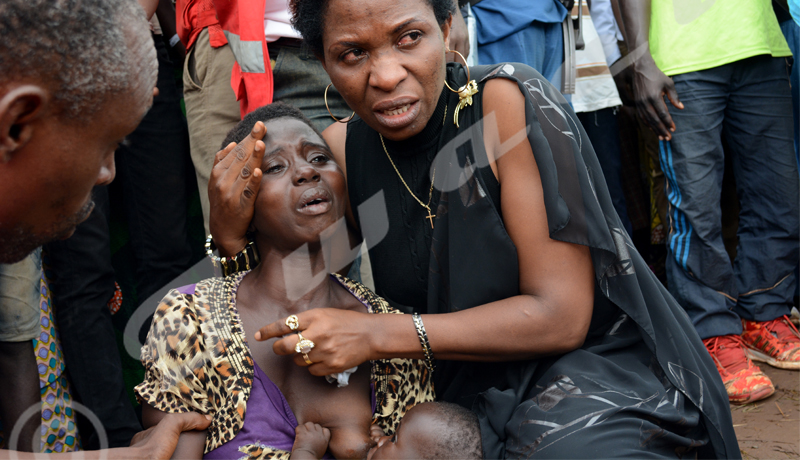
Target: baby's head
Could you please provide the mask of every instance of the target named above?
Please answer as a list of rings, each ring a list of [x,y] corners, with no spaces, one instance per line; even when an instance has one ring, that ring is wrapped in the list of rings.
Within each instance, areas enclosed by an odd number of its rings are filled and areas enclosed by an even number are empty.
[[[230,143],[243,141],[258,121],[263,122],[266,128],[264,157],[260,167],[262,174],[251,229],[256,235],[256,241],[263,257],[265,248],[261,244],[292,250],[305,244],[319,242],[322,232],[337,223],[344,214],[347,196],[344,174],[334,160],[329,148],[319,133],[297,108],[282,103],[274,103],[259,108],[249,114],[229,132],[223,144],[223,148]]]
[[[479,423],[475,414],[459,405],[443,402],[427,402],[415,406],[405,414],[394,436],[383,436],[377,439],[377,445],[370,450],[366,460],[391,459],[482,459],[482,449]]]

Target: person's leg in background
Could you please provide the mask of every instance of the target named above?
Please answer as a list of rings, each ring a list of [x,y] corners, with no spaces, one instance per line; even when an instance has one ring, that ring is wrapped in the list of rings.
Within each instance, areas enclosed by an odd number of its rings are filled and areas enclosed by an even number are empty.
[[[622,186],[620,154],[621,150],[620,143],[619,127],[615,108],[607,108],[596,111],[576,113],[590,140],[601,166],[613,204],[628,234],[632,237],[633,231],[630,220],[628,217],[626,201]]]
[[[666,265],[669,291],[684,308],[715,361],[732,403],[743,403],[763,398],[775,392],[771,381],[747,359],[741,339],[742,325],[738,315],[732,311],[738,295],[734,271],[722,240],[720,196],[724,167],[724,154],[721,137],[735,63],[674,76],[675,87],[685,107],[682,111],[669,106],[676,128],[671,141],[660,141],[660,163],[667,181],[666,193],[669,203],[669,232],[667,240],[668,255]]]
[[[68,239],[47,244],[45,249],[53,275],[51,287],[55,318],[61,341],[66,368],[76,399],[96,415],[105,428],[109,447],[128,447],[132,438],[141,428],[125,389],[116,337],[107,303],[115,291],[115,273],[111,265],[110,238],[107,219],[108,211],[108,194],[105,185],[93,189],[95,208],[87,219],[77,227],[75,233]],[[99,449],[99,435],[87,421],[78,419],[84,449]]]
[[[183,76],[184,96],[188,126],[192,161],[195,168],[205,226],[205,233],[208,234],[209,204],[207,189],[215,154],[220,150],[220,146],[226,135],[241,119],[240,108],[230,83],[232,70],[235,60],[229,44],[215,49],[210,45],[208,30],[204,29],[199,35],[196,42],[188,52],[185,61]]]
[[[781,22],[781,28],[793,55],[790,76],[790,80],[793,108],[794,148],[799,173],[800,171],[800,25],[793,20],[789,20]],[[800,263],[795,272],[795,277],[797,280],[797,286],[800,287]],[[795,297],[800,296],[800,291],[796,287]]]
[[[753,359],[786,369],[800,369],[800,337],[784,316],[790,314],[796,286],[795,270],[800,256],[798,245],[800,238],[800,186],[796,160],[794,154],[792,104],[785,59],[759,56],[737,62],[733,81],[737,84],[732,90],[725,116],[725,133],[732,156],[734,174],[740,205],[737,252],[734,267],[739,295],[734,311],[745,321],[743,337]]]
[[[324,99],[325,88],[331,83],[330,79],[319,61],[312,53],[300,44],[300,40],[284,38],[269,44],[270,61],[274,60],[273,71],[274,91],[273,100],[287,103],[301,110],[305,116],[310,119],[317,130],[322,131],[334,122],[326,107]],[[332,114],[339,120],[349,117],[352,112],[333,85],[328,89],[327,104]]]
[[[168,57],[166,47],[161,36],[154,36],[159,65],[158,81],[159,95],[154,98],[153,105],[135,131],[127,137],[127,142],[119,148],[116,154],[117,180],[122,186],[125,212],[131,239],[131,244],[136,261],[136,292],[139,304],[190,267],[192,260],[192,250],[188,239],[187,210],[189,198],[187,183],[192,181],[186,176],[190,160],[187,126],[180,108],[180,95],[176,86],[174,67]]]
[[[478,52],[478,46],[476,24],[476,20],[469,3],[466,3],[461,9],[460,13],[461,13],[467,27],[470,47],[470,52],[467,58],[467,62],[468,66],[474,66],[479,65]]]
[[[794,141],[795,155],[800,169],[800,62],[800,26],[793,20],[782,21],[780,25],[791,51],[793,55],[790,73],[790,79],[793,108],[793,119]]]
[[[41,274],[41,265],[40,248],[16,264],[0,264],[0,421],[8,444],[11,432],[19,422],[24,412],[34,405],[41,405],[39,377],[32,339],[37,338],[40,332],[39,317],[39,281]],[[39,452],[39,444],[32,442],[34,436],[38,434],[41,421],[40,410],[25,421],[21,432],[17,440],[17,450],[29,452]]]

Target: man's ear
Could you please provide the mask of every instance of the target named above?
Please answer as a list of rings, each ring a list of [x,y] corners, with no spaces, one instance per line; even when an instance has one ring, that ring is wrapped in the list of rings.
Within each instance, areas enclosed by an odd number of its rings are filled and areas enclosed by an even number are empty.
[[[33,137],[33,122],[39,119],[46,110],[50,99],[48,91],[37,85],[22,85],[13,88],[0,97],[0,163],[8,162],[16,151],[20,150]]]

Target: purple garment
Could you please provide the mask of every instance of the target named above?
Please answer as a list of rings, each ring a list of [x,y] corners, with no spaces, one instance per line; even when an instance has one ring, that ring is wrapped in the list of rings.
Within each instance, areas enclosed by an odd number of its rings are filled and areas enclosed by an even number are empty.
[[[203,459],[217,459],[222,460],[237,459],[247,456],[238,448],[249,445],[258,445],[291,452],[295,437],[295,429],[298,423],[286,399],[280,390],[254,361],[254,376],[253,385],[247,403],[247,407],[242,428],[232,440],[205,454]],[[370,386],[372,414],[374,414],[376,407],[376,398],[374,385],[371,381]],[[194,285],[178,288],[179,292],[186,294],[194,294]],[[325,453],[324,459],[335,460],[329,453]],[[369,306],[365,304],[369,312]]]
[[[215,459],[223,460],[237,459],[246,455],[239,451],[239,447],[250,445],[258,445],[291,452],[295,437],[295,428],[298,423],[287,401],[282,393],[256,363],[254,371],[254,380],[247,406],[244,423],[241,429],[231,441],[205,454],[203,459]],[[324,459],[334,459],[330,454],[326,453]]]
[[[194,294],[196,289],[195,289],[197,284],[195,283],[196,284],[192,284],[180,287],[176,289],[178,292],[187,295],[192,295]]]

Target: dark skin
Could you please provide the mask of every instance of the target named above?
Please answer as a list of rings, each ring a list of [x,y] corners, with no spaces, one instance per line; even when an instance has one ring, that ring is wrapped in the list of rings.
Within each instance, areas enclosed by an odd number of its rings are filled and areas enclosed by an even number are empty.
[[[550,239],[539,171],[525,134],[524,98],[515,83],[497,78],[484,85],[484,115],[497,116],[497,135],[485,137],[491,166],[502,186],[501,206],[505,226],[519,253],[520,295],[457,312],[422,316],[435,357],[450,360],[489,361],[519,360],[564,353],[580,347],[587,334],[593,308],[594,274],[588,248]],[[332,0],[328,6],[325,26],[323,66],[349,105],[371,127],[390,140],[406,139],[420,132],[428,123],[442,89],[445,72],[445,49],[449,43],[450,22],[438,25],[430,7],[422,0],[408,2]],[[302,332],[313,339],[317,345],[309,354],[314,364],[308,365],[296,355],[293,361],[315,375],[327,375],[373,359],[400,357],[422,359],[423,355],[411,317],[400,315],[373,315],[328,308],[299,313]],[[241,144],[229,146],[217,155],[222,160],[211,174],[210,200],[221,204],[212,213],[212,233],[223,253],[232,254],[244,246],[244,232],[237,232],[253,205],[250,197],[260,186],[253,180],[263,149],[264,130],[258,127]],[[344,166],[346,125],[334,124],[323,133],[338,163]],[[259,330],[256,340],[272,340],[290,332],[284,324],[275,322]],[[281,338],[273,343],[273,349],[278,355],[293,356],[294,340]],[[349,208],[346,214],[354,234],[360,236]]]
[[[671,140],[672,133],[676,128],[668,109],[664,96],[666,96],[671,104],[677,108],[682,109],[683,105],[680,101],[672,79],[667,76],[657,67],[650,52],[648,42],[649,38],[651,6],[650,0],[614,0],[615,11],[620,28],[623,33],[629,52],[636,57],[630,65],[630,78],[633,94],[633,100],[639,116],[658,136],[660,140]]]
[[[427,443],[435,436],[448,436],[448,428],[445,422],[439,418],[431,408],[434,403],[429,402],[416,405],[405,414],[394,436],[387,436],[378,426],[373,426],[371,433],[375,446],[368,451],[367,460],[390,459],[413,459],[425,458],[430,449]]]
[[[321,137],[303,122],[292,118],[269,120],[265,128],[272,133],[265,141],[266,154],[260,168],[263,172],[252,225],[262,263],[244,277],[237,293],[236,306],[241,318],[246,337],[253,337],[263,323],[284,322],[291,315],[300,315],[322,306],[334,305],[340,310],[366,316],[366,307],[339,284],[325,275],[315,282],[312,274],[328,273],[323,249],[327,242],[321,235],[339,222],[344,212],[346,191],[344,176]],[[266,344],[251,342],[250,352],[256,363],[282,391],[299,423],[298,459],[304,454],[320,458],[326,451],[312,441],[303,442],[326,432],[330,440],[324,444],[336,458],[363,458],[371,444],[368,434],[371,421],[371,405],[369,389],[370,366],[362,366],[352,375],[348,386],[340,388],[295,366],[294,356],[273,354],[271,343],[275,339]],[[190,451],[176,451],[176,458],[202,458],[204,437],[190,435],[182,437],[179,448]],[[297,281],[298,273],[306,273],[307,277],[300,280],[300,286],[314,286],[298,298],[293,297],[291,283]],[[146,427],[160,418],[164,413],[145,405],[143,413]],[[297,248],[307,244],[308,253],[296,253]],[[286,337],[296,344],[299,339],[295,333]],[[311,198],[320,202],[314,205],[303,206]]]
[[[370,437],[374,444],[367,453],[366,460],[390,459],[420,459],[428,457],[431,450],[429,442],[435,441],[435,437],[448,436],[449,427],[446,420],[442,420],[432,408],[434,403],[429,402],[416,405],[405,414],[394,436],[387,436],[379,426],[373,424],[370,430]],[[325,428],[309,422],[298,426],[296,431],[297,436],[292,453],[292,460],[318,459],[322,457],[320,452],[324,453],[330,434]]]

